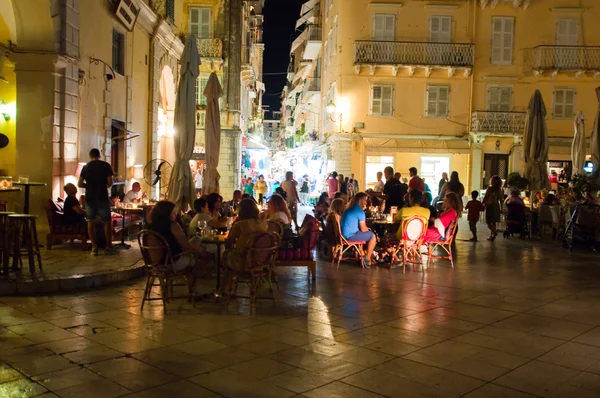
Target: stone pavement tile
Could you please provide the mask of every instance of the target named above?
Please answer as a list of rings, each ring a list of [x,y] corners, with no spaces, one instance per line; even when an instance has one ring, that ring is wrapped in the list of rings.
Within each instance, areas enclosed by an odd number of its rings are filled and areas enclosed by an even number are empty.
[[[314,351],[310,347],[306,346],[301,347],[295,347],[291,349],[279,352],[269,356],[271,358],[276,360],[290,365],[299,367],[310,363],[319,360],[325,360],[331,357]]]
[[[291,331],[284,334],[270,337],[274,340],[293,346],[301,346],[323,340],[323,337],[303,332],[297,331]],[[336,337],[336,341],[338,340]]]
[[[72,317],[78,315],[78,313],[71,311],[67,309],[61,309],[57,309],[52,311],[44,312],[34,312],[32,315],[42,320],[49,321],[55,319],[59,319],[68,317]]]
[[[407,316],[412,313],[425,311],[443,306],[452,302],[435,296],[431,297],[425,297],[415,294],[405,293],[401,295],[399,294],[377,300],[382,304],[399,307],[408,310]]]
[[[334,356],[334,358],[339,358],[354,364],[359,365],[365,367],[372,367],[396,358],[395,356],[388,353],[384,353],[380,351],[373,350],[366,348],[358,347],[350,350],[345,351],[339,354]]]
[[[71,306],[67,307],[67,309],[76,313],[83,315],[99,313],[109,310],[111,310],[111,308],[98,303],[96,303],[86,300]]]
[[[95,334],[117,330],[116,327],[92,318],[94,315],[75,315],[77,316],[48,320],[48,322],[82,336],[90,334]]]
[[[75,367],[54,372],[46,373],[34,377],[33,380],[37,382],[52,391],[60,390],[95,381],[102,380],[102,377],[91,371],[85,368]]]
[[[495,384],[497,384],[517,390],[540,396],[547,396],[554,392],[564,385],[569,383],[581,372],[559,366],[535,360],[526,364],[495,380]]]
[[[0,384],[0,397],[13,398],[27,398],[41,395],[48,390],[39,384],[27,379],[19,379]]]
[[[268,338],[257,340],[235,346],[242,349],[256,354],[261,356],[265,356],[273,354],[277,352],[286,350],[294,346],[287,344]]]
[[[538,357],[564,343],[564,341],[548,337],[492,326],[488,326],[452,339],[458,341],[465,343],[525,357],[532,359]]]
[[[559,319],[544,317],[531,314],[520,314],[511,318],[498,322],[494,326],[517,330],[541,335],[566,340],[570,340],[580,335],[593,328],[593,326],[585,324],[567,321]]]
[[[433,346],[428,347],[404,356],[404,358],[449,370],[455,372],[480,379],[491,381],[527,362],[529,359],[522,357],[454,341],[446,341]]]
[[[365,346],[379,342],[383,340],[390,340],[383,336],[371,334],[366,333],[363,329],[335,336],[335,340],[339,342],[350,344],[357,346]]]
[[[596,327],[586,332],[572,340],[575,342],[586,344],[598,347],[600,347],[600,327]]]
[[[89,316],[90,319],[97,320],[119,328],[130,328],[142,323],[146,322],[151,323],[150,321],[145,321],[134,315],[127,312],[113,309],[95,313]]]
[[[259,379],[265,378],[271,376],[293,369],[293,367],[269,358],[263,357],[264,358],[259,358],[238,364],[230,367],[229,369]]]
[[[583,398],[597,398],[599,393],[592,391],[572,385],[568,384],[560,387],[552,393],[546,396],[553,398],[563,398],[567,397],[568,398],[572,397]]]
[[[522,392],[504,387],[494,384],[489,383],[464,396],[464,398],[532,398],[536,396]]]
[[[190,382],[185,380],[180,380],[157,387],[152,388],[129,395],[127,395],[127,398],[163,398],[167,397],[188,398],[217,398],[222,396],[215,393]]]
[[[537,359],[541,361],[566,367],[570,369],[583,371],[587,370],[595,373],[593,369],[600,369],[600,347],[596,347],[588,345],[572,342],[568,342],[548,352]]]
[[[348,376],[365,370],[366,368],[339,357],[329,357],[327,358],[318,360],[303,364],[300,365],[301,368],[311,372],[325,377],[331,379],[338,380]]]
[[[122,341],[109,343],[103,343],[108,347],[117,351],[121,352],[125,354],[132,354],[137,353],[148,350],[153,350],[164,346],[158,342],[142,337],[137,337],[139,338],[130,339]]]
[[[205,354],[199,355],[197,357],[203,360],[223,366],[230,366],[242,363],[259,357],[258,355],[241,349],[237,347],[229,347],[224,349],[209,352]]]
[[[100,333],[92,333],[85,336],[87,338],[97,343],[111,347],[111,343],[112,344],[128,340],[132,340],[141,338],[136,334],[132,333],[122,329],[117,329],[117,330]]]
[[[40,344],[40,346],[49,350],[57,354],[62,354],[74,352],[87,348],[100,345],[92,341],[83,337],[74,337],[46,343]]]
[[[492,308],[488,308],[470,304],[460,303],[453,303],[446,306],[437,308],[430,311],[431,314],[452,318],[457,318],[462,320],[484,324],[490,324],[515,315],[515,312]]]
[[[463,301],[464,303],[493,308],[516,312],[527,312],[544,305],[546,303],[527,298],[504,296],[496,294],[484,294]]]
[[[243,344],[263,339],[268,336],[263,336],[243,330],[236,330],[220,334],[211,336],[210,339],[226,345],[227,346],[234,346]]]
[[[573,379],[569,381],[569,385],[571,385],[586,391],[592,392],[595,394],[600,395],[600,375],[586,372],[582,372]]]
[[[326,356],[334,356],[342,353],[348,351],[355,349],[356,347],[352,345],[339,342],[335,340],[331,339],[323,339],[316,342],[308,344],[301,347]]]
[[[165,347],[152,350],[145,351],[133,355],[132,357],[144,363],[155,367],[164,371],[180,377],[185,378],[215,370],[222,367],[222,366],[201,359],[170,347]]]
[[[395,356],[403,356],[410,353],[421,349],[422,347],[406,343],[397,340],[387,339],[366,345],[365,348],[366,348]]]
[[[94,372],[132,391],[138,391],[168,383],[178,378],[175,376],[155,368],[133,358],[126,358],[121,358],[113,359],[88,365],[88,368]]]
[[[34,376],[45,373],[62,370],[76,366],[76,365],[67,359],[59,355],[36,356],[26,356],[7,359],[10,365],[14,368],[28,376]]]
[[[129,328],[127,330],[140,336],[164,345],[170,345],[183,343],[189,341],[196,340],[198,336],[187,331],[182,330],[172,326],[166,325],[162,322],[154,322],[154,324],[149,325],[145,325],[141,328]]]
[[[0,328],[0,352],[5,352],[13,349],[18,348],[34,345],[36,343],[28,339],[24,338],[16,333],[12,332],[5,328]]]
[[[285,398],[297,395],[293,392],[279,387],[274,383],[267,380],[269,379],[258,380],[250,376],[239,373],[229,369],[223,369],[213,372],[193,377],[187,380],[229,398],[236,398],[240,397],[249,398]]]
[[[172,345],[171,348],[176,349],[188,354],[193,355],[200,355],[212,353],[218,351],[229,348],[227,345],[210,339],[204,338],[200,338],[195,340],[179,344]]]
[[[382,395],[376,394],[350,385],[337,381],[306,392],[302,395],[309,398],[374,398],[383,397]]]
[[[106,379],[101,379],[80,384],[72,387],[57,391],[54,391],[62,398],[111,398],[123,396],[129,394],[131,391],[126,388]]]
[[[302,369],[293,369],[265,379],[263,380],[269,383],[273,384],[285,389],[298,393],[302,393],[319,387],[332,382],[333,380]]]
[[[0,362],[0,384],[3,383],[22,378],[26,377],[25,376],[7,364],[6,363]]]
[[[100,345],[97,345],[86,348],[77,351],[64,354],[62,355],[69,360],[81,365],[90,364],[124,356],[124,354],[118,351],[113,350],[107,347]]]

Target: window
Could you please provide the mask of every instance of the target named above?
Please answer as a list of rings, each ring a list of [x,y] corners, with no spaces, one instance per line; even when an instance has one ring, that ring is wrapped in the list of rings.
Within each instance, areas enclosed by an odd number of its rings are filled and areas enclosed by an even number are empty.
[[[451,33],[452,21],[452,17],[447,15],[430,15],[429,38],[429,42],[444,43],[448,43],[452,42]]]
[[[579,41],[579,21],[572,19],[558,19],[556,23],[556,44],[562,46],[574,46],[578,45]]]
[[[175,22],[174,18],[175,14],[175,0],[166,0],[166,7],[165,5],[166,16],[169,21],[173,23]]]
[[[395,41],[395,34],[396,16],[393,14],[374,14],[373,19],[373,39],[379,41]]]
[[[209,74],[202,74],[197,78],[195,87],[196,91],[196,101],[197,105],[206,105],[206,98],[204,95],[204,91],[208,82],[209,78]],[[222,76],[218,75],[218,79],[220,84],[222,85]]]
[[[553,119],[572,119],[575,115],[575,108],[576,90],[571,88],[555,88],[553,95]]]
[[[487,93],[487,110],[491,111],[500,112],[508,112],[512,110],[512,98],[513,90],[511,86],[488,86]]]
[[[512,64],[513,50],[514,26],[514,17],[493,17],[492,20],[491,55],[491,64],[502,65]]]
[[[394,85],[373,85],[371,91],[371,114],[381,116],[393,116],[393,103]]]
[[[449,86],[435,86],[431,85],[427,87],[426,104],[426,117],[447,117],[449,110]]]
[[[125,35],[113,29],[112,55],[112,67],[115,72],[121,74],[119,75],[124,75],[124,71],[125,49]]]
[[[211,9],[204,7],[190,7],[189,27],[190,33],[201,39],[206,39],[211,37]]]

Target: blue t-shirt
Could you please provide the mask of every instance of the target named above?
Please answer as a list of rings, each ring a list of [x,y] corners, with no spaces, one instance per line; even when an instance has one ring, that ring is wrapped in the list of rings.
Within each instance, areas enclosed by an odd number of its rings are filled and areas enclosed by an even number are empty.
[[[342,217],[341,215],[340,223],[342,234],[346,239],[353,236],[357,232],[359,231],[359,222],[366,220],[365,212],[363,210],[358,204],[354,204],[343,212]]]

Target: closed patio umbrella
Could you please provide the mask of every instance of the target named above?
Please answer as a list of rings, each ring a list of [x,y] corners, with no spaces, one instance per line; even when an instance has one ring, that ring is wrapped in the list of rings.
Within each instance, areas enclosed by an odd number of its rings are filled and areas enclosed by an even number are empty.
[[[540,90],[536,90],[531,99],[528,108],[527,121],[523,139],[523,156],[525,175],[529,180],[530,184],[529,188],[533,192],[549,188],[549,181],[547,171],[549,144],[545,117],[547,112]]]
[[[221,130],[219,103],[219,99],[223,94],[222,88],[218,80],[217,75],[213,72],[210,76],[204,92],[206,99],[205,143],[206,147],[206,170],[204,178],[203,191],[204,194],[219,192],[219,182],[220,176],[217,170],[219,161]]]
[[[187,211],[187,206],[191,206],[195,198],[195,188],[189,163],[193,153],[195,141],[196,87],[196,83],[199,73],[200,58],[197,48],[196,39],[193,35],[189,35],[186,41],[183,53],[180,62],[180,79],[177,92],[174,116],[174,131],[175,161],[168,191],[168,199],[177,205],[180,210]]]
[[[596,113],[592,132],[591,137],[591,160],[593,164],[594,168],[594,175],[599,181],[600,171],[599,169],[600,165],[600,86],[595,89],[598,100],[598,108]]]
[[[574,136],[572,144],[571,152],[573,165],[572,170],[572,174],[583,173],[583,169],[585,161],[586,151],[585,128],[585,120],[583,112],[579,111],[576,115],[574,122]]]

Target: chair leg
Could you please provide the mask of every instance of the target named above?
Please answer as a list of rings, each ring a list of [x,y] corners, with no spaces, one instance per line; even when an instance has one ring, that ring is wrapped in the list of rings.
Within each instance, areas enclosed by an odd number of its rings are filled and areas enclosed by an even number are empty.
[[[316,279],[316,263],[313,263],[313,264],[309,266],[310,272],[311,270],[312,278],[311,278],[314,282]]]
[[[449,245],[449,259],[451,263],[451,267],[453,268],[454,266],[453,262],[452,245]]]
[[[33,226],[33,230],[32,230],[35,253],[36,253],[38,261],[38,267],[41,272],[42,268],[42,264],[41,255],[38,238],[36,224],[35,219],[32,220]]]
[[[141,306],[141,310],[143,310],[146,299],[147,301],[150,297],[150,294],[153,282],[154,282],[154,277],[151,275],[149,275],[147,281],[145,288]]]

